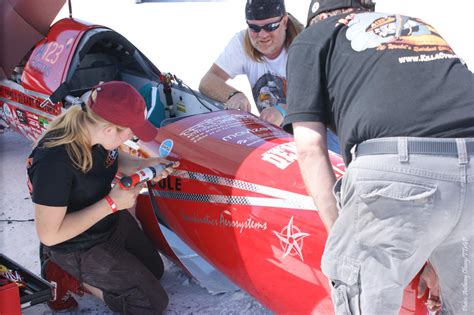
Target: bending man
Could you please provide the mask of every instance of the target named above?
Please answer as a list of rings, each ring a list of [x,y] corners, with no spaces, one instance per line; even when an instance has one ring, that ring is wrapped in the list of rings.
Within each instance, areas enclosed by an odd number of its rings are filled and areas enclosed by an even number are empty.
[[[284,122],[285,129],[294,132],[300,166],[308,189],[330,234],[322,260],[322,270],[332,281],[334,302],[337,314],[346,314],[349,309],[352,314],[399,314],[404,289],[429,259],[439,277],[443,309],[451,314],[474,313],[474,276],[472,267],[464,268],[466,258],[471,262],[474,227],[474,77],[433,27],[420,19],[396,14],[385,14],[366,11],[359,0],[321,0],[311,2],[308,18],[309,27],[297,38],[289,50],[288,73],[288,114]],[[336,128],[345,161],[348,167],[342,182],[339,201],[342,208],[339,212],[331,190],[335,181],[326,151],[326,125]],[[438,310],[440,301],[430,299],[430,310]],[[468,289],[463,291],[463,282]]]

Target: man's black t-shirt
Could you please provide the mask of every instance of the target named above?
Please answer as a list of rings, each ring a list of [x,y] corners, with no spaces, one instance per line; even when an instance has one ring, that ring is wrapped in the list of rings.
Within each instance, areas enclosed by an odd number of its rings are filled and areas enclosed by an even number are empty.
[[[418,19],[399,15],[375,13],[359,13],[332,17],[307,28],[294,42],[290,49],[287,69],[288,83],[287,93],[289,109],[283,125],[286,130],[292,132],[292,122],[314,121],[322,122],[336,129],[346,163],[351,162],[350,150],[354,145],[369,139],[398,136],[451,138],[458,137],[474,137],[474,76],[460,60],[446,42],[433,27]]]
[[[28,175],[31,195],[34,203],[47,206],[59,207],[67,206],[67,213],[78,211],[97,202],[109,193],[111,189],[111,183],[118,169],[118,150],[108,151],[99,145],[94,146],[92,150],[93,166],[89,172],[85,173],[75,167],[66,150],[64,145],[51,148],[42,147],[40,143],[33,151],[29,157],[28,164]],[[69,252],[88,249],[95,245],[104,241],[112,234],[118,221],[116,215],[112,214],[107,216],[79,235],[62,243],[52,246],[51,249],[62,252]]]

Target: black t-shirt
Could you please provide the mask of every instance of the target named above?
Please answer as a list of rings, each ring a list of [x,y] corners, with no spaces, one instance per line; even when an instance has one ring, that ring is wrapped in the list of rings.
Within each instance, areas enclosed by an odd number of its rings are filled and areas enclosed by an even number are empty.
[[[92,150],[93,166],[89,172],[85,173],[75,167],[66,150],[64,145],[51,148],[42,147],[40,143],[32,152],[28,160],[28,172],[30,192],[34,203],[47,206],[62,207],[67,206],[67,213],[78,211],[97,202],[109,193],[111,189],[111,183],[118,169],[118,150],[108,151],[99,145],[94,146]],[[88,249],[97,244],[105,241],[112,234],[118,221],[116,215],[112,214],[107,216],[79,235],[62,243],[51,246],[51,249],[62,252],[69,252]]]
[[[418,19],[397,15],[365,12],[357,14],[340,15],[329,18],[310,27],[300,34],[290,48],[287,69],[288,86],[287,91],[289,109],[283,124],[286,130],[292,132],[292,122],[316,121],[324,123],[336,129],[346,163],[351,162],[350,150],[354,145],[369,139],[398,136],[453,138],[458,137],[474,137],[474,76],[460,60],[434,28]]]

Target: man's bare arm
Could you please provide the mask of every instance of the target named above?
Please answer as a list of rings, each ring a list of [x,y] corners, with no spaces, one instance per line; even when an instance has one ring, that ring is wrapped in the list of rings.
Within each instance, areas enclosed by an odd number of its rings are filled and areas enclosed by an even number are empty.
[[[201,93],[210,98],[226,104],[228,109],[238,109],[250,112],[251,110],[251,105],[246,96],[242,93],[232,94],[238,90],[226,83],[230,78],[228,74],[214,63],[201,80],[199,87]],[[228,98],[232,95],[232,98]]]
[[[300,122],[293,123],[294,137],[297,149],[299,166],[308,192],[313,199],[315,204],[319,211],[323,223],[328,231],[329,231],[337,218],[338,212],[335,199],[332,193],[332,189],[336,179],[331,165],[327,149],[326,132],[326,126],[318,122]]]

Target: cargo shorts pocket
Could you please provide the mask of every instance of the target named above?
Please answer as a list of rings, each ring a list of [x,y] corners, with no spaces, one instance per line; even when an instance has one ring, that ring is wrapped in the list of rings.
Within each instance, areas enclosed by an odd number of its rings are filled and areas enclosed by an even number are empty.
[[[356,240],[364,247],[381,251],[397,259],[405,259],[413,255],[419,246],[423,234],[426,228],[429,217],[429,210],[433,208],[436,186],[404,182],[367,180],[356,182],[355,187],[358,198],[357,205],[357,211],[355,220]]]
[[[322,262],[322,268],[323,272],[330,280],[331,295],[336,315],[355,315],[360,314],[360,279],[359,275],[360,271],[360,263],[352,259],[341,256],[336,257],[325,253]]]

